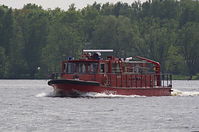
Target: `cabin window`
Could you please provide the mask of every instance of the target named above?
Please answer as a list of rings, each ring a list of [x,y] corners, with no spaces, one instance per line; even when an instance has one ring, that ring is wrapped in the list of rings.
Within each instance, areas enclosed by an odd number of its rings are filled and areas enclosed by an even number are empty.
[[[79,73],[85,73],[86,72],[86,68],[84,63],[77,63],[76,67],[77,67],[78,70],[76,71]]]
[[[88,73],[97,73],[98,71],[98,63],[89,63],[88,66]]]
[[[137,73],[139,73],[139,69],[141,68],[137,67],[133,67],[133,73],[139,74]]]
[[[65,73],[70,74],[78,73],[82,74],[91,73],[97,73],[98,71],[98,63],[72,63],[68,62],[70,63],[65,63],[65,70],[64,68]]]
[[[105,64],[100,64],[100,72],[103,73],[105,72]]]
[[[73,74],[75,71],[75,64],[73,63],[66,63],[65,66],[66,64],[66,68],[65,72],[69,74]]]
[[[67,63],[65,63],[64,66],[64,73],[67,73]]]
[[[120,73],[121,71],[120,64],[118,63],[113,63],[112,66],[112,72],[115,73]]]

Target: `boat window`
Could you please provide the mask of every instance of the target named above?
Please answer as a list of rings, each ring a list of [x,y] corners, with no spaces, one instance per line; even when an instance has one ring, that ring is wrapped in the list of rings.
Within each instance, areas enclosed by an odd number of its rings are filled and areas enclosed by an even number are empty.
[[[77,73],[85,73],[86,72],[86,68],[84,63],[77,63],[76,65],[77,69]]]
[[[84,74],[89,73],[87,74],[92,73],[97,73],[98,69],[98,63],[78,63],[80,62],[76,63],[78,62],[74,63],[72,63],[68,62],[70,63],[65,63],[65,67],[64,72],[68,74],[72,74],[77,73]]]
[[[88,73],[97,73],[98,69],[98,63],[88,63]]]
[[[140,70],[140,67],[139,66],[135,66],[134,68],[133,66],[133,73],[134,73],[138,74]]]
[[[103,73],[105,72],[105,64],[100,64],[100,72]]]
[[[65,66],[66,64],[66,68],[65,72],[69,74],[73,74],[75,71],[75,63],[66,63]]]
[[[67,63],[65,63],[64,66],[64,73],[67,73]]]
[[[113,63],[112,66],[112,72],[115,73],[120,73],[121,71],[121,69],[119,63]]]

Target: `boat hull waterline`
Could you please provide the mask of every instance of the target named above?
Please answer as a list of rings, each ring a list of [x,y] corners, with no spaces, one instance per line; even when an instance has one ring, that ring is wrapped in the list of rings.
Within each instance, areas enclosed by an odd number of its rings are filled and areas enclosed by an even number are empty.
[[[100,83],[93,81],[87,81],[72,79],[53,79],[48,82],[48,85],[52,86],[56,92],[57,92],[64,96],[77,96],[81,95],[78,93],[87,93],[92,92],[101,93],[109,95],[131,95],[148,96],[170,96],[171,94],[171,87],[165,87],[161,86],[155,87],[116,87],[105,86],[100,84]]]

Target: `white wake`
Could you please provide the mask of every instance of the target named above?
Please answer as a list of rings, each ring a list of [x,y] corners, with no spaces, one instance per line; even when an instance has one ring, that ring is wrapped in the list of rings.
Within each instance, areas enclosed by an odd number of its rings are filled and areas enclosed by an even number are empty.
[[[199,96],[199,91],[181,91],[176,89],[175,88],[171,94],[173,96]]]
[[[109,94],[101,93],[90,92],[86,93],[79,93],[79,95],[77,96],[73,96],[76,97],[80,97],[85,98],[83,97],[88,98],[129,98],[140,97],[144,97],[146,96],[132,95],[119,95]],[[41,92],[43,93],[40,93],[34,96],[39,97],[73,97],[71,96],[66,96],[60,95],[60,94],[55,92],[47,93]]]
[[[146,96],[132,95],[122,95],[108,94],[102,93],[88,92],[90,93],[85,93],[80,96],[85,97],[100,98],[129,98],[140,97],[144,97]]]
[[[89,92],[87,93],[79,93],[79,95],[74,97],[76,97],[95,98],[130,98],[141,97],[145,97],[147,96],[131,95],[121,95],[109,94],[101,93]],[[171,94],[173,96],[199,96],[199,91],[181,91],[176,89],[175,88]],[[65,96],[58,94],[60,93],[53,92],[47,93],[44,92],[40,93],[34,96],[39,97],[72,97],[70,96]]]
[[[53,92],[47,93],[44,92],[40,93],[34,96],[37,97],[57,97],[59,95],[55,95],[57,94]]]

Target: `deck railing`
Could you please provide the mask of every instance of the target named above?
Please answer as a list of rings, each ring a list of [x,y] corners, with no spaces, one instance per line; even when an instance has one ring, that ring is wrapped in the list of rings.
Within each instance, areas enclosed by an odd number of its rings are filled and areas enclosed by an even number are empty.
[[[107,74],[107,82],[108,86],[115,87],[127,87],[143,88],[147,88],[160,87],[171,87],[172,85],[172,76],[169,74],[142,74],[144,75],[136,74]]]
[[[161,74],[161,85],[164,86],[168,87],[172,87],[172,75],[170,74]]]

